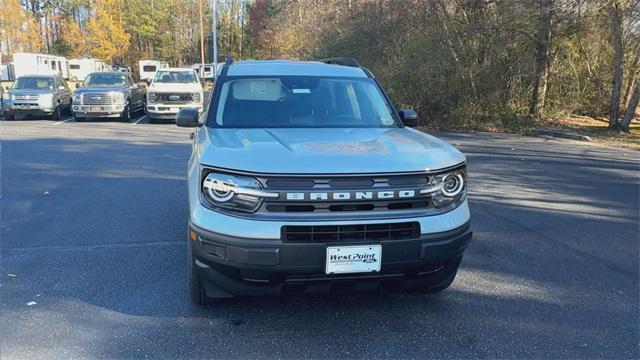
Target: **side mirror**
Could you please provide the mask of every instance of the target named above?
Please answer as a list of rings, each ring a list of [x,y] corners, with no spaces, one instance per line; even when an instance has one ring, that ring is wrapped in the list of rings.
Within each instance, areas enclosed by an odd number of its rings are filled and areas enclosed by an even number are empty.
[[[82,87],[82,83],[81,82],[77,82],[76,84],[76,88],[78,88]]]
[[[399,111],[399,115],[402,122],[405,126],[412,127],[417,127],[418,125],[418,116],[416,112],[412,110],[406,109],[402,109]]]
[[[198,120],[198,110],[194,108],[183,108],[177,113],[176,118],[176,125],[180,127],[199,127],[202,125]]]

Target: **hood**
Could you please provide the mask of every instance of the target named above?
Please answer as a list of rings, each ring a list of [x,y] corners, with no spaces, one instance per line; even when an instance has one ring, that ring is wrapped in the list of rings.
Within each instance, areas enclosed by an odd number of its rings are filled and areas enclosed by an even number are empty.
[[[279,128],[265,129],[223,129],[203,127],[198,148],[202,164],[216,167],[260,173],[323,174],[411,172],[435,170],[449,167],[466,161],[464,155],[448,143],[431,136],[410,128],[336,128],[284,129]]]
[[[88,93],[94,92],[95,93],[102,93],[114,91],[115,92],[125,92],[129,90],[128,87],[124,86],[112,86],[106,87],[82,87],[75,90],[75,94]]]
[[[9,93],[14,95],[19,94],[43,94],[54,93],[55,91],[56,90],[48,89],[11,89],[10,88]]]
[[[149,86],[148,91],[161,92],[168,92],[179,93],[183,92],[188,93],[202,92],[202,86],[198,83],[153,83]]]

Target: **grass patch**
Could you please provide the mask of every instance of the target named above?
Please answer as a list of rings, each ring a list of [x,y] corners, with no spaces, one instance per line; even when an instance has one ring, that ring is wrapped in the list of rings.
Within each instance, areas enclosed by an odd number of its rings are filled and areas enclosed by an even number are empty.
[[[608,119],[602,118],[595,118],[579,116],[570,116],[559,118],[550,118],[538,121],[538,127],[564,131],[573,132],[578,134],[590,136],[594,142],[610,145],[640,149],[640,119],[636,117],[632,122],[630,126],[630,133],[625,133],[617,131],[612,131],[608,129]]]
[[[532,133],[535,129],[549,129],[575,133],[591,137],[593,142],[613,146],[640,149],[640,117],[636,116],[631,125],[629,134],[617,131],[609,131],[607,118],[594,118],[582,116],[553,117],[536,120],[528,116],[518,114],[514,112],[504,112],[490,116],[477,116],[466,121],[447,121],[440,119],[440,121],[425,121],[424,130],[506,132],[528,134]]]

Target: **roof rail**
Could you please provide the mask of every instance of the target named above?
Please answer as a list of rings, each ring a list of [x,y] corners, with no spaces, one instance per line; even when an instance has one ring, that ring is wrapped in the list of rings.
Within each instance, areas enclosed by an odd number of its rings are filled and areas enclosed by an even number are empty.
[[[317,60],[324,63],[329,64],[344,66],[355,67],[359,68],[370,78],[374,78],[374,77],[370,70],[366,68],[361,66],[358,61],[354,58],[346,57],[339,57],[335,58],[330,58]]]
[[[226,77],[228,70],[229,66],[234,62],[233,57],[231,53],[229,53],[225,59],[225,61],[222,67],[220,77]],[[214,66],[214,78],[218,77],[217,76],[217,65],[214,61],[213,68]]]
[[[355,67],[361,68],[362,67],[358,62],[356,59],[348,57],[335,57],[337,58],[332,58],[322,59],[318,61],[328,64],[331,64],[344,66]]]

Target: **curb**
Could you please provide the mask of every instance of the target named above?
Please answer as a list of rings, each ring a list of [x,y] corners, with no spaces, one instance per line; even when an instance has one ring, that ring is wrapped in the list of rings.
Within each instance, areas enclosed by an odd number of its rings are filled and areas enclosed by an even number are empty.
[[[574,140],[581,141],[589,142],[592,140],[589,136],[572,133],[546,129],[536,129],[533,134],[544,136]]]

